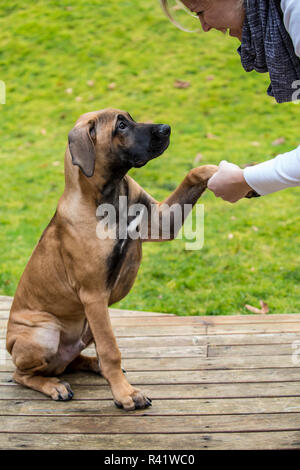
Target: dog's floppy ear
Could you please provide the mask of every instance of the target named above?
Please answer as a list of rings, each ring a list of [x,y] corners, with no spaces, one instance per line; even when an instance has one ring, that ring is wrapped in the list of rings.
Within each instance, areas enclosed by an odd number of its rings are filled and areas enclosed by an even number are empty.
[[[68,138],[69,148],[72,159],[73,165],[78,165],[85,176],[89,177],[93,176],[94,172],[95,164],[96,153],[95,146],[93,141],[92,136],[95,137],[95,123],[90,122],[82,127],[75,126],[68,134]]]

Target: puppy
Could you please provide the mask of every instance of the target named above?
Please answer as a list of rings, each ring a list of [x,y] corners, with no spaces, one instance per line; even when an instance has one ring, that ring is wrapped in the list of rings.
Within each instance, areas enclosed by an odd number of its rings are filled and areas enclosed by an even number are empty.
[[[187,204],[193,206],[206,188],[208,179],[218,170],[215,165],[207,165],[191,170],[176,190],[163,203],[158,203],[137,184],[127,173],[133,167],[138,168],[162,154],[168,148],[171,128],[167,125],[136,123],[127,112],[114,109],[106,109],[82,115],[70,132],[65,157],[65,189],[58,203],[56,212],[35,248],[18,285],[10,313],[7,332],[7,349],[12,356],[16,369],[14,376],[15,381],[45,394],[55,400],[70,400],[73,395],[70,385],[57,377],[66,370],[90,370],[102,375],[110,385],[115,404],[127,410],[149,407],[152,401],[141,391],[129,385],[121,367],[121,356],[111,325],[108,306],[125,297],[133,285],[141,260],[143,242],[169,240],[174,238],[184,220],[181,210]],[[81,353],[91,342],[95,343],[97,358],[85,357]],[[103,208],[110,208],[115,212],[106,223]],[[168,236],[162,226],[165,217],[170,218]],[[175,205],[179,211],[179,224],[177,215],[169,209]],[[141,210],[133,215],[132,208],[138,206]]]

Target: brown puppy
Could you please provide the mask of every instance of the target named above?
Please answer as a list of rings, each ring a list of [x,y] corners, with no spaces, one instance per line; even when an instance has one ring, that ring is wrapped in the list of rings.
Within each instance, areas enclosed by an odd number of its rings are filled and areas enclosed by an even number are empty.
[[[121,357],[110,322],[108,306],[126,296],[133,284],[140,264],[143,241],[155,241],[164,239],[160,225],[165,212],[176,202],[181,208],[185,204],[194,205],[205,189],[209,178],[218,170],[216,166],[208,165],[191,170],[177,189],[160,205],[126,174],[130,168],[143,166],[147,161],[160,155],[169,146],[170,126],[136,123],[125,111],[108,109],[82,115],[69,135],[69,143],[65,156],[65,190],[58,203],[56,212],[37,245],[26,267],[17,289],[11,309],[7,332],[7,349],[12,356],[16,369],[14,376],[16,382],[39,391],[56,400],[67,400],[72,398],[73,394],[68,383],[60,381],[57,377],[67,368],[93,371],[102,374],[110,384],[115,404],[127,410],[148,407],[152,402],[141,391],[132,387],[125,378],[121,366]],[[96,210],[109,203],[115,209],[117,216],[114,226],[119,226],[125,215],[129,221],[125,227],[134,231],[142,223],[150,229],[152,221],[150,215],[128,219],[129,207],[141,202],[145,208],[155,207],[158,215],[159,238],[146,234],[136,238],[122,237],[102,239],[97,235],[97,226],[104,217],[96,216]],[[94,341],[98,358],[89,358],[79,354]],[[125,197],[127,202],[125,213],[119,206],[120,196]],[[174,238],[179,227],[175,229],[171,222],[171,231],[168,239]]]

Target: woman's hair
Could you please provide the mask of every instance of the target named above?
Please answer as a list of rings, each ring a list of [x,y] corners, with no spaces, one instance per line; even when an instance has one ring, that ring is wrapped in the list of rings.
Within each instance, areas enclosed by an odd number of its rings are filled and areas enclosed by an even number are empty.
[[[160,3],[165,14],[174,25],[179,29],[186,32],[196,32],[187,29],[174,19],[170,12],[168,0],[160,0]],[[177,0],[176,1],[176,3],[180,4],[180,6],[187,11],[183,4],[182,4]]]
[[[174,25],[181,30],[187,32],[198,32],[196,31],[192,31],[187,29],[174,19],[171,13],[170,12],[168,0],[159,0],[163,10],[165,14]],[[245,1],[248,2],[248,0],[237,0],[237,7],[241,8],[245,5]],[[195,16],[178,0],[176,0],[176,3],[186,10],[187,13],[193,16]]]

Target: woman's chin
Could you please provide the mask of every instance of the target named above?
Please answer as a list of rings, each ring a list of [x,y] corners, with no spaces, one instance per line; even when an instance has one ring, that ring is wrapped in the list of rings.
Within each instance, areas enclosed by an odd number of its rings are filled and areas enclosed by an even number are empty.
[[[241,41],[242,41],[242,31],[240,30],[234,30],[230,29],[229,31],[229,35],[232,37],[236,37],[237,38]]]

